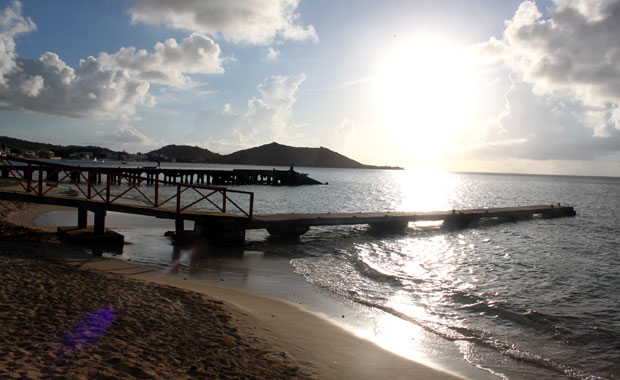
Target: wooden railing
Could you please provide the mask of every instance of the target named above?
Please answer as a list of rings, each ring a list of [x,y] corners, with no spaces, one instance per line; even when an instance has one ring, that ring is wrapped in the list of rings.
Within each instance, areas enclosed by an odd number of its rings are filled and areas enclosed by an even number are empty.
[[[83,167],[52,162],[28,159],[17,156],[0,156],[0,168],[3,177],[15,178],[25,192],[34,192],[40,197],[50,196],[52,191],[64,185],[77,192],[77,196],[90,200],[99,201],[107,204],[143,204],[153,208],[173,209],[178,213],[190,211],[212,211],[240,215],[252,218],[254,197],[252,192],[233,190],[222,187],[183,183],[124,172],[107,168],[91,166]],[[169,195],[171,186],[175,187],[173,194],[162,200],[162,190],[165,186],[168,191],[163,192]],[[240,205],[247,202],[245,206]],[[124,183],[127,187],[123,188]]]

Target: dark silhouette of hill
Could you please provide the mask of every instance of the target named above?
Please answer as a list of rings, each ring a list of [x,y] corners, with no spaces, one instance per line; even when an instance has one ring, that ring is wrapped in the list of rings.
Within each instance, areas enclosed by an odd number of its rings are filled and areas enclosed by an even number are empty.
[[[221,163],[222,156],[221,155],[196,146],[178,145],[168,145],[156,150],[149,152],[148,156],[155,161],[159,157],[173,158],[178,162],[189,162],[212,163]]]
[[[96,157],[101,157],[115,153],[119,153],[106,148],[94,146],[78,146],[74,145],[64,146],[45,143],[41,143],[18,139],[4,136],[0,136],[0,144],[7,145],[5,146],[11,150],[11,152],[19,154],[28,151],[32,151],[36,152],[41,151],[52,151],[57,156],[65,158],[74,153],[83,152],[92,152]]]
[[[231,164],[246,164],[268,166],[293,166],[316,167],[347,168],[366,168],[370,167],[323,147],[317,148],[302,148],[283,145],[273,142],[273,143],[264,145],[257,147],[239,151],[222,157],[224,163]]]
[[[287,167],[291,166],[314,167],[376,169],[402,169],[397,167],[365,165],[326,148],[291,147],[273,142],[273,143],[239,151],[225,156],[196,146],[180,145],[168,145],[150,152],[142,156],[154,161],[158,160],[167,161],[204,163],[234,164],[241,165],[280,166]],[[106,148],[91,146],[65,146],[34,142],[7,137],[0,136],[0,144],[4,144],[14,153],[22,153],[26,151],[53,151],[57,157],[68,158],[72,153],[83,152],[90,152],[97,158],[112,157],[126,157],[126,152],[116,152]]]

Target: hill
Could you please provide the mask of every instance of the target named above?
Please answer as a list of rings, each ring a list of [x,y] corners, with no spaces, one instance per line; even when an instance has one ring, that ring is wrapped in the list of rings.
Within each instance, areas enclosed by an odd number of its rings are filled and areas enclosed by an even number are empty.
[[[115,152],[107,148],[92,146],[77,146],[75,145],[65,146],[34,142],[4,136],[0,136],[0,144],[4,145],[14,153],[22,154],[28,151],[36,152],[47,151],[52,151],[57,157],[67,158],[73,154],[81,152],[90,152],[96,157],[110,157],[118,154],[121,152]]]
[[[154,162],[159,157],[166,157],[170,159],[174,158],[178,162],[189,162],[212,163],[221,163],[221,155],[196,146],[178,145],[168,145],[156,150],[152,151],[147,154]]]
[[[394,167],[366,165],[323,147],[317,148],[295,147],[279,144],[275,142],[257,147],[243,150],[226,155],[222,155],[197,146],[179,145],[168,145],[144,154],[131,155],[124,152],[118,152],[105,148],[93,146],[65,146],[27,141],[4,136],[0,136],[0,143],[6,146],[14,153],[22,154],[28,152],[53,152],[55,156],[63,158],[80,157],[131,160],[172,161],[183,162],[231,164],[243,165],[315,167],[375,169],[402,169]]]
[[[273,143],[240,151],[227,155],[223,156],[223,163],[232,164],[247,164],[269,166],[291,166],[318,167],[347,168],[368,168],[370,167],[323,147],[317,148],[300,148],[283,145],[273,142]]]

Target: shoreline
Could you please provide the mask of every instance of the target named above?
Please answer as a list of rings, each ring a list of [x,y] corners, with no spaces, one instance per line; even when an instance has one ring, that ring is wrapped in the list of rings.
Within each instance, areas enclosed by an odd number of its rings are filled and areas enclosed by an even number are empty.
[[[348,378],[371,379],[383,377],[417,379],[454,379],[461,378],[441,370],[403,358],[378,346],[374,343],[359,337],[329,321],[288,302],[262,296],[242,290],[223,287],[170,274],[163,275],[158,271],[144,268],[121,260],[96,257],[78,252],[70,252],[72,248],[65,244],[53,243],[58,245],[46,250],[65,262],[85,270],[86,274],[92,272],[115,276],[111,281],[120,281],[118,276],[140,280],[142,284],[149,284],[154,287],[167,286],[202,294],[221,303],[232,315],[237,328],[274,350],[284,354],[286,365],[296,362],[300,372],[320,379],[331,379]],[[34,221],[39,214],[52,210],[46,208],[35,210],[15,210],[9,214],[7,220],[23,226],[41,228],[34,225]],[[18,246],[26,244],[27,240],[17,242]],[[45,246],[51,246],[52,242],[46,242]]]

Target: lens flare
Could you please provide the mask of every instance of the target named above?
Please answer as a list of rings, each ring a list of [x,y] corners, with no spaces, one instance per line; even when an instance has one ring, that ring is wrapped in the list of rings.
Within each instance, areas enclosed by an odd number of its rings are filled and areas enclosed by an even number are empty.
[[[104,307],[86,315],[78,320],[66,333],[61,340],[62,350],[70,356],[76,355],[100,339],[116,318],[116,311],[111,307]]]

